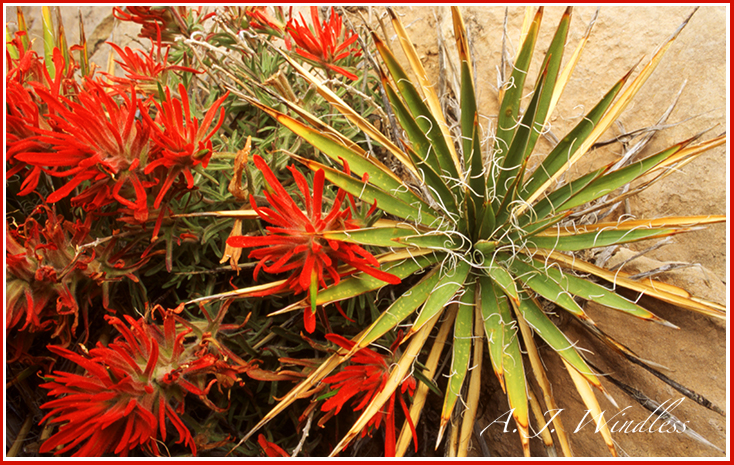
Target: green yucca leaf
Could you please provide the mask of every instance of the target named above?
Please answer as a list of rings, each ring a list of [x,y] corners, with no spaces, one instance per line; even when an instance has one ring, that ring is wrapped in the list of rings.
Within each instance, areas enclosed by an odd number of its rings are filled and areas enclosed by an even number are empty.
[[[286,54],[282,49],[278,51],[283,57],[296,71],[313,85],[319,94],[345,116],[349,121],[353,123],[377,142],[384,147],[399,160],[410,171],[415,173],[415,169],[406,156],[391,140],[380,132],[376,128],[313,75]]]
[[[654,167],[679,151],[692,141],[689,139],[637,162],[632,163],[628,166],[601,176],[582,189],[581,191],[566,202],[559,206],[559,210],[563,210],[570,209],[597,199],[648,173]]]
[[[543,131],[545,123],[549,115],[550,106],[552,98],[555,92],[557,79],[564,53],[564,50],[571,18],[572,7],[567,7],[558,26],[555,34],[547,51],[543,62],[540,69],[546,70],[547,75],[543,75],[545,80],[541,87],[540,83],[537,83],[535,92],[540,92],[538,107],[534,120],[533,125],[534,130],[530,132],[524,155],[525,160],[530,156],[540,134]]]
[[[562,235],[556,234],[555,236],[552,231],[547,230],[539,235],[531,236],[527,240],[529,246],[535,248],[565,251],[576,251],[599,247],[603,247],[633,242],[649,239],[673,235],[686,231],[683,229],[641,229],[637,230],[604,230],[596,232]]]
[[[335,185],[365,202],[372,204],[376,201],[382,210],[386,212],[404,219],[421,223],[427,225],[438,224],[438,218],[431,213],[429,208],[421,201],[417,206],[403,202],[391,194],[376,187],[368,182],[364,182],[342,172],[313,161],[293,156],[315,172],[320,169],[324,170],[326,179]]]
[[[448,234],[441,232],[433,232],[430,234],[418,234],[414,229],[390,228],[382,228],[376,227],[345,231],[332,231],[323,233],[322,236],[327,239],[336,240],[374,246],[389,247],[415,247],[441,249],[441,250],[458,248],[458,244]]]
[[[496,223],[496,219],[494,211],[491,202],[488,201],[483,204],[483,211],[476,239],[480,241],[488,239],[492,236],[495,231]]]
[[[475,293],[475,283],[465,284],[464,293],[460,299],[458,312],[454,324],[454,334],[450,375],[447,386],[442,410],[440,427],[437,439],[437,446],[441,439],[443,430],[450,419],[457,401],[461,395],[462,387],[468,370],[472,345]]]
[[[641,319],[654,321],[669,324],[669,323],[631,301],[600,285],[564,272],[554,267],[550,267],[544,268],[541,262],[533,260],[532,266],[541,273],[546,273],[549,278],[554,280],[563,290],[587,300],[590,300],[610,308],[624,312]]]
[[[498,264],[493,256],[484,256],[484,266],[483,271],[494,280],[494,281],[514,303],[518,303],[520,299],[514,278],[506,269]]]
[[[442,112],[442,105],[435,90],[434,84],[430,82],[421,60],[414,47],[398,15],[396,15],[392,8],[387,7],[387,11],[391,18],[391,22],[404,52],[412,69],[418,80],[418,84],[421,89],[426,102],[432,114],[437,120],[446,141],[452,160],[454,166],[457,173],[461,171],[461,164],[457,153],[452,142],[452,138],[445,118]]]
[[[377,36],[373,34],[373,40],[389,71],[399,93],[405,101],[405,105],[411,114],[413,119],[430,143],[431,152],[425,161],[438,173],[443,177],[447,176],[455,181],[455,186],[451,188],[457,198],[461,198],[462,194],[458,182],[460,178],[449,147],[449,143],[446,139],[437,119],[423,100],[415,87],[388,48]]]
[[[509,303],[501,290],[496,291],[494,282],[488,276],[479,276],[477,281],[480,292],[480,302],[481,310],[490,357],[494,372],[500,383],[502,390],[506,393],[503,370],[504,337],[505,325],[510,325],[512,320],[504,320],[502,315],[506,314],[510,315]],[[504,310],[500,310],[500,306],[506,306]]]
[[[647,278],[642,281],[636,281],[628,278],[629,274],[619,271],[613,272],[584,261],[576,257],[570,257],[559,252],[539,249],[533,251],[549,260],[551,263],[555,263],[565,268],[583,273],[587,273],[602,279],[617,286],[641,293],[671,304],[719,319],[726,319],[726,307],[700,298],[693,298],[690,293],[681,288]]]
[[[56,71],[53,59],[53,50],[57,45],[55,37],[50,7],[46,6],[42,6],[42,26],[44,45],[44,62],[52,80],[55,76]]]
[[[462,69],[461,124],[463,152],[465,164],[465,172],[467,177],[464,181],[469,191],[467,197],[472,199],[474,210],[474,218],[481,219],[485,214],[484,206],[487,201],[486,180],[481,147],[481,136],[475,97],[472,74],[467,61],[462,61]],[[480,231],[473,231],[475,237],[479,235]],[[493,215],[491,208],[489,213]]]
[[[536,126],[536,118],[540,97],[546,81],[548,71],[547,66],[542,72],[542,76],[519,126],[516,130],[512,142],[503,159],[502,168],[497,175],[493,203],[496,207],[498,222],[503,222],[502,218],[506,218],[508,205],[514,200],[516,186],[520,181],[527,162],[525,155],[532,132],[539,130]]]
[[[412,326],[406,335],[404,340],[408,338],[415,333],[437,314],[441,313],[447,304],[464,285],[470,270],[470,264],[463,260],[461,260],[447,272],[447,263],[442,264],[441,279],[429,296]]]
[[[502,370],[508,402],[525,450],[528,440],[529,420],[527,394],[527,384],[522,355],[520,348],[518,335],[519,331],[506,300],[499,300],[500,304],[498,307],[503,325]]]
[[[501,166],[502,162],[513,139],[517,125],[521,101],[523,94],[525,81],[531,61],[543,14],[543,6],[537,11],[516,59],[513,65],[513,71],[509,80],[506,84],[508,87],[504,92],[497,123],[495,150],[495,159],[497,164]],[[494,182],[494,176],[489,176],[490,183]],[[494,190],[494,185],[490,185],[490,190]]]
[[[366,157],[363,151],[356,146],[352,148],[347,147],[344,143],[332,137],[331,134],[339,135],[333,129],[329,132],[317,131],[288,116],[263,106],[258,105],[280,123],[307,141],[337,163],[347,162],[351,171],[360,177],[367,173],[369,182],[386,192],[392,193],[396,198],[409,203],[417,202],[427,209],[429,207],[402,183],[402,181],[383,165],[373,158]]]
[[[576,350],[574,346],[557,326],[551,322],[535,301],[524,292],[521,293],[522,297],[518,305],[512,306],[527,322],[535,332],[539,336],[557,353],[596,387],[601,388],[599,380]]]
[[[447,186],[440,174],[440,167],[431,143],[412,117],[407,109],[385,78],[383,84],[387,95],[396,116],[411,143],[412,147],[408,152],[419,174],[419,181],[431,190],[430,194],[453,214],[458,215],[459,211],[454,195]]]
[[[609,166],[593,171],[574,180],[562,186],[550,193],[522,214],[518,220],[519,227],[531,234],[530,231],[537,232],[537,228],[533,229],[530,223],[535,222],[541,219],[540,222],[548,222],[545,218],[549,215],[558,213],[561,206],[569,199],[580,192],[587,186],[596,179],[611,168],[611,164]]]
[[[617,82],[597,104],[558,144],[536,169],[526,182],[521,190],[521,197],[526,200],[537,196],[541,187],[564,166],[568,159],[582,144],[589,136],[594,128],[611,105],[629,77],[631,72]]]
[[[518,241],[522,241],[525,237],[540,233],[552,226],[558,223],[565,218],[570,215],[570,211],[552,216],[547,216],[543,220],[523,226],[521,226],[516,229],[510,230],[506,240],[502,242],[511,244]]]
[[[547,274],[540,272],[534,268],[526,264],[521,259],[516,259],[511,262],[510,269],[528,288],[550,301],[565,309],[575,316],[581,319],[588,319],[588,317],[580,306],[575,301],[570,293],[562,287]]]
[[[420,281],[391,304],[366,331],[364,336],[359,340],[358,345],[363,347],[374,341],[389,331],[393,329],[426,301],[438,283],[440,276],[439,272],[439,267],[435,267],[426,274]]]
[[[322,305],[348,299],[383,287],[388,284],[379,279],[363,273],[360,273],[346,279],[342,279],[339,283],[322,290],[318,295],[316,305]],[[405,259],[395,264],[383,265],[382,269],[402,279],[407,277],[420,270],[436,263],[442,258],[442,254],[432,254],[414,257],[413,259]]]

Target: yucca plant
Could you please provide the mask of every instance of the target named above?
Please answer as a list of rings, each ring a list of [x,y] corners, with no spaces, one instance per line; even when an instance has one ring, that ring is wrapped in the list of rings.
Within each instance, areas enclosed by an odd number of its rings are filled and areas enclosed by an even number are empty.
[[[453,336],[450,376],[445,391],[436,448],[450,425],[449,453],[466,455],[477,411],[482,373],[481,366],[488,346],[489,362],[509,402],[525,454],[529,454],[530,411],[540,412],[558,408],[537,348],[535,335],[558,354],[587,409],[591,412],[612,455],[617,453],[593,390],[607,393],[585,358],[543,310],[546,302],[561,308],[609,346],[640,363],[645,363],[620,342],[601,331],[583,309],[583,301],[595,302],[638,319],[671,325],[617,291],[626,290],[715,318],[725,319],[725,306],[692,296],[685,290],[650,279],[638,281],[583,260],[581,251],[673,235],[725,220],[723,216],[672,217],[583,223],[581,214],[608,209],[727,140],[724,135],[699,143],[696,136],[640,160],[623,160],[573,178],[571,169],[615,122],[657,66],[682,26],[660,47],[636,75],[630,70],[535,167],[531,168],[535,148],[566,85],[588,36],[584,38],[562,68],[572,9],[566,10],[547,49],[527,105],[523,93],[544,9],[527,16],[522,41],[505,86],[500,89],[500,112],[488,148],[479,121],[470,47],[460,9],[451,8],[459,59],[458,124],[453,127],[397,14],[388,9],[396,33],[416,79],[412,79],[387,46],[375,33],[372,37],[384,65],[377,68],[392,111],[401,128],[402,140],[393,142],[342,101],[320,78],[284,54],[287,61],[336,109],[386,151],[401,170],[392,169],[293,102],[284,101],[300,120],[250,100],[328,157],[328,163],[291,156],[344,191],[381,210],[384,217],[366,228],[320,231],[317,238],[390,250],[376,257],[384,271],[412,284],[368,327],[354,337],[352,349],[341,349],[307,375],[242,441],[309,391],[349,358],[400,325],[409,327],[401,342],[401,351],[386,382],[331,454],[337,454],[364,429],[421,361],[423,379],[433,379],[450,332]],[[301,307],[328,305],[388,286],[387,281],[359,272],[303,300]],[[425,382],[416,390],[410,411],[413,425],[418,422],[430,386]],[[570,448],[558,415],[552,421],[563,455],[570,455]],[[401,456],[410,444],[410,427],[403,427],[395,451]],[[262,285],[196,301],[261,293]],[[436,338],[428,338],[437,323],[440,327]],[[536,394],[529,384],[530,377],[541,390]],[[540,414],[534,417],[541,426],[546,422]],[[553,443],[549,432],[543,439]]]

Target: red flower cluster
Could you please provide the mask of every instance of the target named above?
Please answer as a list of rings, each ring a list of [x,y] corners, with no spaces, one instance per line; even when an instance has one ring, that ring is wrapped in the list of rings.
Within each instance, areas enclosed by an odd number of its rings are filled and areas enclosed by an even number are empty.
[[[123,21],[130,21],[141,25],[141,31],[139,37],[152,39],[169,43],[174,42],[176,36],[184,34],[188,37],[195,27],[214,15],[214,12],[201,16],[202,6],[195,9],[184,6],[126,6],[126,7],[113,7],[113,14],[116,19]]]
[[[284,15],[282,6],[274,6],[270,7],[264,6],[247,6],[245,13],[251,19],[249,25],[255,31],[278,37],[282,37],[285,29]],[[275,16],[269,12],[268,8],[272,8]]]
[[[247,364],[230,365],[231,360],[215,347],[210,347],[211,333],[204,333],[193,342],[185,342],[195,328],[171,312],[164,312],[163,328],[125,315],[126,323],[115,317],[105,317],[123,335],[105,347],[99,343],[84,356],[59,347],[49,346],[50,350],[84,368],[84,374],[55,371],[41,387],[49,389],[49,395],[59,397],[42,405],[43,409],[53,409],[41,420],[62,425],[58,431],[41,445],[40,452],[59,455],[79,447],[72,456],[98,456],[108,453],[124,456],[140,445],[153,454],[160,455],[159,442],[168,440],[169,422],[179,435],[178,443],[184,443],[195,456],[197,448],[192,435],[179,416],[184,412],[184,401],[187,394],[193,394],[204,400],[215,383],[229,387],[239,380],[237,376],[250,368]]]
[[[163,47],[160,41],[155,42],[151,38],[151,47],[148,53],[138,49],[133,50],[128,47],[122,48],[111,42],[107,42],[120,57],[122,61],[116,61],[125,72],[126,76],[122,78],[104,72],[108,80],[118,83],[117,89],[124,93],[129,92],[130,83],[134,84],[136,90],[148,95],[158,92],[158,85],[166,89],[168,83],[168,72],[173,70],[199,74],[203,72],[189,67],[169,64],[169,58],[170,46]]]
[[[117,203],[125,221],[144,224],[150,216],[149,191],[155,193],[154,210],[158,208],[181,174],[186,179],[186,185],[173,190],[193,189],[192,168],[198,165],[206,166],[212,154],[211,138],[223,123],[224,109],[220,107],[227,94],[214,102],[201,123],[191,115],[187,91],[181,83],[178,88],[179,97],[174,97],[166,86],[164,101],[159,103],[151,98],[139,101],[135,89],[137,81],[148,82],[170,67],[155,61],[153,49],[141,62],[128,48],[122,56],[129,65],[127,83],[118,78],[111,96],[107,84],[87,78],[80,86],[74,82],[72,91],[63,93],[61,77],[52,81],[48,76],[41,82],[29,80],[28,70],[38,69],[40,60],[29,52],[9,71],[6,86],[8,90],[8,120],[6,148],[11,166],[8,177],[27,169],[19,195],[26,195],[36,189],[42,173],[67,180],[66,184],[48,196],[47,201],[52,203],[68,196],[80,186],[83,190],[70,199],[73,206],[82,206],[89,212],[98,212],[107,205]],[[63,59],[58,51],[54,54],[57,69],[63,69]],[[162,207],[159,213],[159,224],[165,211]],[[214,125],[214,119],[219,111],[219,121]]]
[[[329,413],[319,421],[320,425],[339,412],[347,401],[354,397],[352,405],[354,411],[364,409],[382,390],[387,382],[393,360],[364,347],[356,352],[352,357],[349,364],[340,372],[324,379],[323,383],[329,384],[333,395],[322,405],[321,410]],[[417,452],[417,436],[406,404],[402,395],[407,391],[409,396],[413,395],[417,384],[414,376],[410,376],[401,383],[400,394],[396,391],[390,398],[386,406],[375,414],[362,432],[362,437],[378,429],[384,419],[386,427],[385,456],[394,457],[396,440],[395,429],[395,398],[397,397],[413,434],[415,447]],[[355,343],[337,334],[326,334],[326,339],[347,350],[351,350]],[[391,352],[394,353],[401,338],[400,334],[391,348]]]
[[[322,213],[322,205],[324,182],[324,173],[322,169],[315,173],[313,185],[313,196],[304,176],[292,166],[288,166],[305,202],[305,214],[285,190],[275,175],[260,156],[256,155],[252,158],[256,166],[262,173],[271,192],[265,191],[265,196],[272,208],[258,207],[253,196],[250,200],[252,206],[261,218],[274,226],[267,226],[268,235],[259,237],[245,236],[231,236],[226,243],[232,247],[257,248],[249,253],[249,258],[260,260],[253,273],[256,280],[261,268],[270,273],[291,273],[283,284],[266,292],[275,293],[287,288],[296,294],[308,291],[312,307],[305,310],[303,323],[309,334],[315,330],[315,302],[318,287],[327,288],[326,277],[337,283],[341,280],[336,268],[341,261],[376,278],[392,284],[400,284],[400,278],[379,269],[379,263],[368,251],[356,244],[327,239],[321,233],[325,232],[355,229],[359,227],[352,219],[350,209],[340,209],[347,193],[340,189],[329,213],[324,217]]]
[[[6,315],[6,336],[13,354],[8,361],[16,361],[25,356],[35,334],[46,331],[53,331],[52,337],[58,337],[60,345],[67,346],[75,335],[81,314],[86,327],[88,323],[87,308],[93,298],[102,294],[104,307],[108,309],[109,303],[108,283],[127,277],[137,282],[133,272],[149,259],[147,257],[131,265],[126,264],[127,255],[132,244],[113,253],[117,241],[113,238],[104,245],[93,248],[80,248],[88,239],[90,221],[72,223],[55,214],[53,210],[41,205],[34,214],[44,212],[47,218],[43,228],[32,215],[18,228],[11,228],[6,221],[6,294],[7,298]],[[12,337],[8,337],[11,331],[15,332]]]
[[[360,56],[362,52],[356,47],[349,48],[357,41],[357,36],[354,32],[343,27],[341,18],[332,7],[329,20],[323,23],[319,19],[317,7],[311,6],[311,13],[312,22],[315,33],[307,25],[302,15],[300,15],[301,23],[293,19],[288,22],[286,29],[290,36],[286,38],[286,47],[291,50],[291,37],[297,46],[295,51],[302,57],[316,65],[343,75],[354,81],[358,78],[355,74],[336,64],[337,62],[346,58],[351,55]]]

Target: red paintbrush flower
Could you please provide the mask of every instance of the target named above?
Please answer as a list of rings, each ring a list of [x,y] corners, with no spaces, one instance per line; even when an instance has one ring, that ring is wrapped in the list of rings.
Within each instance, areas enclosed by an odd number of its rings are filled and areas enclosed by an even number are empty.
[[[142,223],[148,218],[148,211],[145,179],[140,179],[138,167],[147,161],[150,154],[150,128],[136,118],[137,111],[148,112],[146,106],[138,101],[134,92],[129,95],[119,95],[123,99],[119,103],[105,92],[98,83],[87,79],[84,90],[73,101],[62,96],[55,96],[44,87],[34,86],[36,93],[49,108],[48,122],[54,130],[36,129],[38,135],[31,139],[50,148],[45,152],[28,151],[15,154],[15,159],[56,177],[70,178],[68,182],[49,196],[47,201],[53,203],[69,195],[78,186],[88,180],[91,184],[86,190],[85,200],[94,199],[83,206],[89,211],[99,209],[115,200],[134,210],[136,219]],[[37,177],[24,180],[20,194],[24,195],[35,189],[39,179]],[[72,204],[79,204],[78,199],[72,199]]]
[[[308,291],[312,307],[306,309],[304,315],[305,328],[310,333],[315,330],[315,304],[318,287],[327,288],[326,278],[330,277],[335,284],[341,280],[336,268],[340,262],[347,264],[376,278],[391,284],[400,284],[400,278],[379,269],[380,263],[360,245],[324,238],[322,232],[356,229],[360,227],[351,218],[351,209],[340,210],[346,194],[341,188],[329,213],[324,217],[322,213],[322,205],[324,182],[324,171],[319,169],[315,174],[312,195],[304,176],[292,166],[288,167],[292,174],[305,202],[305,213],[299,208],[261,157],[256,155],[252,158],[256,166],[262,173],[271,192],[265,191],[265,196],[272,208],[257,206],[254,197],[250,198],[251,205],[262,219],[272,225],[266,227],[268,235],[259,237],[245,236],[231,236],[226,243],[232,247],[257,248],[249,253],[249,258],[260,260],[253,273],[256,280],[261,268],[270,273],[291,273],[281,286],[271,289],[266,293],[275,293],[287,288],[297,294]]]
[[[45,409],[52,409],[41,421],[61,424],[59,430],[41,445],[40,453],[54,451],[55,456],[76,449],[73,456],[98,456],[108,453],[124,456],[140,445],[153,454],[160,455],[158,443],[167,439],[170,423],[178,433],[178,443],[184,443],[196,456],[196,445],[190,432],[179,416],[184,410],[184,402],[186,394],[192,394],[204,399],[215,382],[228,381],[228,386],[238,380],[237,374],[248,370],[248,366],[231,366],[217,351],[211,352],[205,337],[198,337],[192,342],[186,342],[194,329],[190,327],[176,328],[183,321],[171,312],[165,312],[163,328],[125,315],[126,323],[115,317],[105,317],[123,335],[105,347],[100,344],[83,356],[59,347],[49,346],[49,350],[77,364],[85,370],[84,375],[57,371],[50,376],[51,381],[40,386],[50,390],[48,395],[59,397],[40,406]]]
[[[251,20],[248,26],[259,32],[278,37],[282,37],[285,29],[283,10],[283,6],[275,6],[271,7],[265,6],[247,6],[245,13]],[[275,16],[269,12],[268,8],[272,8]]]
[[[194,9],[183,6],[126,6],[126,7],[113,7],[113,14],[117,20],[130,21],[141,25],[139,37],[144,38],[157,39],[164,42],[173,43],[177,35],[183,35],[187,37],[207,19],[214,16],[214,12],[202,15],[202,6]]]
[[[144,38],[157,39],[167,42],[173,42],[176,34],[180,34],[181,30],[174,17],[169,7],[153,6],[127,6],[125,7],[113,7],[113,14],[117,20],[134,22],[141,25],[141,30],[138,37]]]
[[[309,27],[301,14],[301,24],[297,20],[291,19],[285,28],[289,35],[286,39],[286,45],[289,50],[291,49],[290,37],[297,44],[296,53],[316,65],[343,75],[352,80],[356,80],[358,76],[335,64],[351,55],[360,56],[361,52],[355,47],[350,48],[358,38],[354,32],[343,27],[341,18],[332,8],[329,20],[323,23],[319,19],[317,7],[311,6],[311,12],[312,22],[315,33]]]
[[[122,48],[111,42],[107,42],[117,53],[122,61],[116,61],[125,72],[125,78],[104,73],[108,79],[116,83],[118,88],[125,92],[129,89],[131,82],[138,91],[148,94],[157,93],[158,86],[167,87],[168,81],[168,71],[174,70],[199,74],[203,72],[189,67],[168,64],[168,58],[171,46],[165,46],[165,50],[160,41],[156,42],[151,38],[151,47],[148,53],[138,49],[134,51],[128,47]]]
[[[89,303],[101,294],[104,308],[109,308],[109,283],[126,278],[138,281],[133,273],[150,259],[141,258],[137,263],[131,263],[130,251],[137,243],[133,240],[125,247],[120,249],[115,238],[95,247],[82,247],[89,242],[90,217],[83,223],[78,220],[74,223],[66,221],[49,207],[39,206],[25,222],[17,228],[11,228],[6,221],[6,298],[6,335],[12,354],[7,360],[13,362],[28,356],[27,350],[36,334],[44,331],[51,332],[51,337],[58,338],[57,344],[66,347],[73,339],[81,317],[86,328],[84,334],[88,334],[88,313]],[[42,226],[35,216],[45,212],[46,220]]]
[[[327,418],[337,414],[348,401],[354,397],[352,404],[354,411],[364,409],[380,393],[387,383],[391,366],[395,359],[394,355],[398,342],[402,339],[399,334],[391,349],[394,357],[386,357],[370,349],[362,348],[351,357],[350,364],[344,367],[342,371],[334,375],[324,378],[323,383],[330,385],[332,396],[322,405],[321,410],[330,413]],[[401,383],[400,392],[394,392],[387,404],[370,419],[362,433],[362,437],[373,432],[379,428],[384,417],[386,428],[385,451],[385,457],[395,455],[395,415],[394,410],[395,400],[397,396],[413,434],[416,453],[418,448],[417,437],[406,403],[402,395],[407,391],[411,397],[416,389],[416,379],[411,375]],[[326,334],[326,339],[347,350],[351,350],[355,343],[337,334]]]
[[[193,188],[193,176],[190,169],[200,164],[205,169],[213,152],[211,138],[224,122],[225,109],[220,107],[229,94],[228,92],[213,103],[200,124],[197,118],[191,116],[187,91],[183,84],[179,84],[178,89],[181,99],[172,98],[168,87],[165,93],[166,98],[161,104],[154,102],[158,112],[154,122],[146,111],[141,114],[152,130],[151,137],[152,141],[160,150],[143,169],[146,175],[152,173],[165,178],[153,205],[157,209],[166,193],[181,173],[185,176],[188,190]],[[212,129],[211,126],[218,111],[220,111],[219,120]]]

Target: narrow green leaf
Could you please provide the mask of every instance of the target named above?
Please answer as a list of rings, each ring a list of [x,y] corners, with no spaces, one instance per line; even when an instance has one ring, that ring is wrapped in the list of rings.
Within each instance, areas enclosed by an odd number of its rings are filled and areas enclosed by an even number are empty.
[[[309,127],[288,116],[268,108],[267,111],[280,123],[308,142],[337,163],[342,164],[342,160],[348,162],[351,172],[362,178],[366,172],[368,181],[403,202],[420,204],[425,209],[431,208],[409,189],[393,174],[385,167],[372,159],[368,159],[365,155],[347,147],[341,142]],[[260,107],[264,109],[268,107]]]
[[[461,94],[461,122],[462,144],[465,167],[464,171],[468,176],[467,183],[475,205],[475,218],[483,218],[484,212],[483,206],[486,201],[486,182],[481,147],[481,136],[478,118],[477,105],[472,74],[469,63],[465,59],[462,63],[461,77],[462,81]]]
[[[621,244],[676,234],[683,231],[679,229],[648,229],[643,228],[632,230],[606,230],[575,234],[553,234],[547,231],[540,235],[532,236],[527,238],[527,246],[535,248],[562,251],[575,251],[599,247]]]
[[[540,68],[542,70],[547,69],[547,76],[544,83],[539,78],[535,91],[540,93],[538,107],[533,122],[533,126],[534,130],[530,132],[525,151],[524,158],[527,159],[534,148],[546,120],[553,95],[555,91],[556,83],[561,65],[571,17],[572,7],[568,7],[563,15]]]
[[[45,65],[51,78],[54,79],[56,70],[53,60],[53,51],[56,46],[55,35],[53,31],[53,23],[51,15],[50,7],[46,6],[42,6],[42,27],[44,43],[44,57]]]
[[[589,136],[594,128],[600,120],[624,85],[630,75],[627,74],[610,89],[607,93],[597,104],[559,143],[543,161],[528,179],[521,190],[521,198],[528,199],[535,196],[544,183],[560,170],[569,159]]]
[[[536,126],[538,106],[547,78],[548,72],[547,68],[542,71],[542,76],[519,126],[516,130],[514,137],[505,157],[503,158],[502,167],[496,179],[493,204],[498,217],[497,221],[501,223],[503,218],[507,216],[506,211],[515,197],[516,190],[515,186],[522,177],[527,161],[526,152],[532,132],[543,130]]]
[[[494,281],[513,301],[518,302],[519,298],[518,291],[516,287],[514,278],[507,270],[498,264],[494,256],[490,255],[485,255],[483,271],[494,280]]]
[[[454,195],[450,190],[441,176],[440,166],[437,156],[432,151],[432,145],[388,82],[384,79],[383,84],[395,114],[411,143],[413,151],[409,149],[408,153],[422,178],[420,179],[429,190],[432,196],[452,213],[458,214],[459,210]]]
[[[449,265],[444,263],[440,272],[442,277],[439,282],[432,291],[429,297],[422,308],[416,320],[405,337],[406,339],[416,332],[435,316],[443,310],[446,305],[456,294],[462,287],[469,273],[471,266],[465,261],[461,260],[451,269],[447,269]]]
[[[492,203],[488,201],[483,204],[483,211],[481,223],[477,239],[489,239],[493,234],[495,230],[496,224],[496,220],[494,211],[492,207]]]
[[[453,141],[447,141],[436,118],[421,97],[416,88],[391,52],[377,35],[373,34],[375,44],[383,59],[401,96],[421,131],[425,134],[431,145],[431,150],[436,158],[437,165],[433,168],[443,177],[448,176],[455,180],[460,179],[457,169],[448,146]],[[459,200],[463,195],[458,186],[451,189]]]
[[[506,390],[505,386],[502,362],[504,349],[504,325],[511,325],[511,320],[503,320],[502,313],[510,314],[509,304],[502,291],[496,292],[492,279],[486,276],[479,276],[478,281],[480,296],[481,310],[485,328],[485,332],[492,366],[503,390]],[[505,306],[506,310],[501,310],[499,306]]]
[[[430,225],[439,223],[438,219],[426,208],[422,208],[424,204],[408,204],[398,199],[393,195],[382,190],[367,182],[364,182],[342,172],[313,161],[291,155],[296,159],[315,171],[322,168],[327,179],[338,187],[370,204],[377,202],[379,208],[386,212],[404,219]]]
[[[540,271],[525,263],[521,259],[517,258],[512,260],[509,268],[512,273],[530,289],[543,297],[565,309],[577,317],[583,319],[589,319],[582,308],[576,303],[571,294],[547,274]]]
[[[532,260],[531,266],[540,273],[544,273],[564,290],[574,295],[600,304],[613,309],[624,312],[641,319],[656,321],[662,323],[666,321],[631,301],[600,285],[574,275],[568,272],[564,272],[555,266],[544,267],[543,263],[537,260]]]
[[[516,308],[534,331],[557,353],[570,364],[590,382],[596,386],[600,386],[600,382],[576,350],[573,345],[559,329],[552,323],[535,302],[532,298],[528,297],[526,293],[522,291],[522,298]]]
[[[523,228],[534,222],[544,221],[547,215],[558,213],[562,204],[582,190],[609,169],[611,165],[606,167],[596,170],[580,177],[558,188],[541,199],[535,205],[524,212],[518,220],[518,224]]]
[[[688,143],[684,142],[668,148],[642,160],[633,163],[616,171],[611,172],[596,179],[584,188],[577,194],[560,206],[558,210],[563,210],[570,209],[594,200],[607,194],[644,175],[650,170],[683,148]]]
[[[514,243],[522,242],[524,237],[540,233],[559,222],[571,214],[569,212],[564,213],[548,217],[542,220],[517,229],[511,228],[505,239],[501,242],[508,245]]]
[[[373,342],[394,328],[417,309],[421,305],[425,302],[438,283],[440,275],[439,271],[440,267],[434,267],[419,282],[404,293],[387,308],[372,324],[367,330],[362,338],[359,339],[358,344],[361,347],[365,347]]]
[[[473,323],[475,299],[475,283],[465,284],[465,291],[460,300],[458,312],[454,324],[454,338],[450,374],[444,400],[441,417],[442,424],[450,418],[457,400],[461,395],[461,389],[468,370],[472,345]]]
[[[506,391],[510,408],[513,409],[513,416],[520,430],[528,431],[529,425],[527,391],[527,385],[518,336],[519,329],[513,318],[509,305],[506,305],[507,301],[500,300],[499,310],[501,321],[503,321],[503,342],[502,365]]]
[[[399,228],[383,228],[375,227],[355,230],[343,231],[330,231],[322,233],[323,237],[328,239],[367,245],[386,247],[413,247],[447,249],[451,249],[459,247],[452,238],[444,233],[435,231],[429,234],[418,234],[416,230]]]
[[[542,8],[537,12],[529,29],[513,67],[513,71],[509,80],[505,85],[507,86],[500,108],[497,125],[495,149],[495,159],[500,166],[514,137],[517,125],[521,100],[524,92],[524,85],[536,42],[542,17]],[[489,181],[493,181],[494,177],[490,174]],[[490,186],[491,190],[495,186]]]
[[[342,280],[337,284],[331,286],[323,290],[318,295],[316,305],[322,305],[348,299],[364,293],[378,289],[387,285],[384,281],[363,273],[359,273]],[[436,263],[443,258],[443,254],[429,254],[401,261],[395,264],[383,265],[381,269],[403,279],[407,277],[421,269],[428,267]]]

